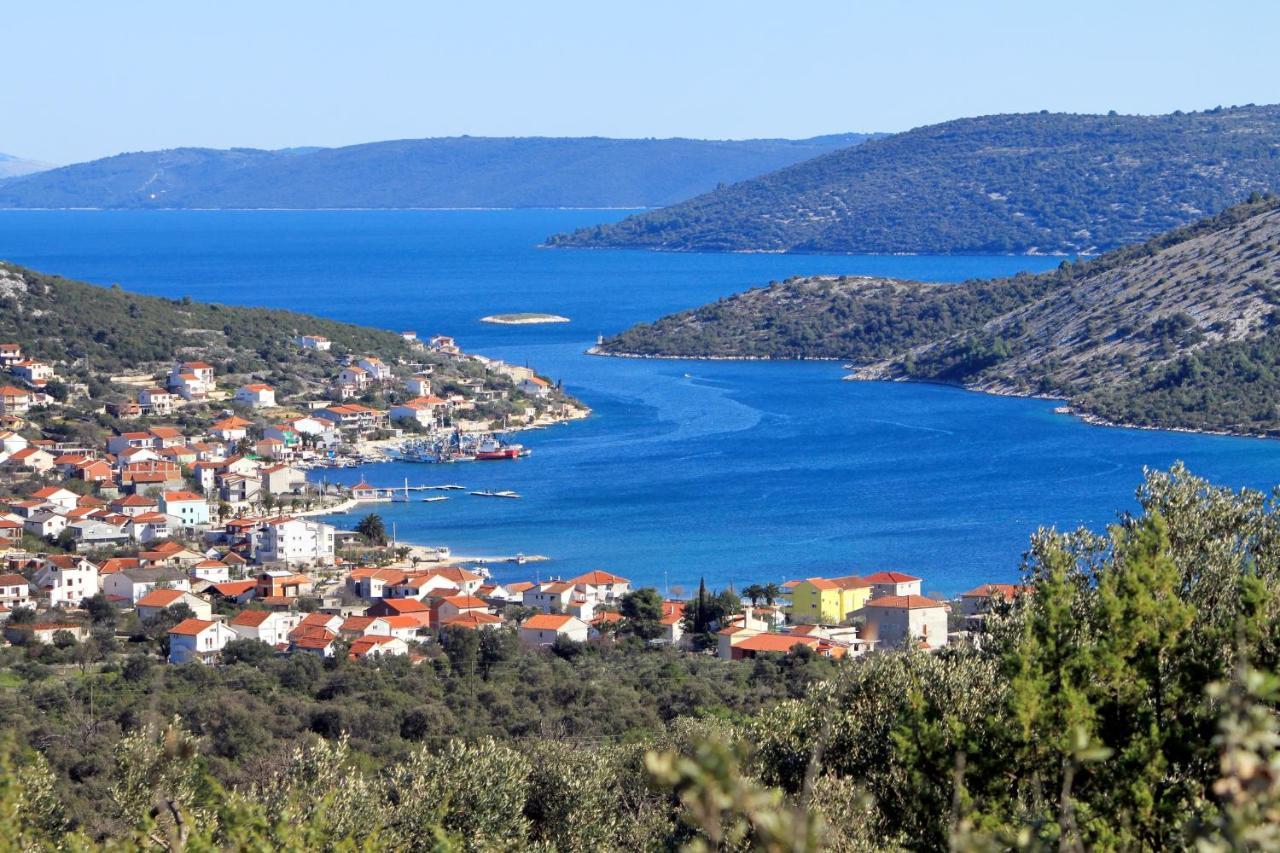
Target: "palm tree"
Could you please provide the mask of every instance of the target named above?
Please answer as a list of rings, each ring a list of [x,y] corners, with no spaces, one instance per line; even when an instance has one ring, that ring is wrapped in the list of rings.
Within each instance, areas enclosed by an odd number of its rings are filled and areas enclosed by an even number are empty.
[[[743,589],[742,593],[750,600],[753,607],[758,606],[759,600],[765,597],[765,588],[756,582]]]
[[[778,598],[782,595],[782,590],[780,586],[774,582],[770,582],[762,588],[762,596],[765,600],[767,605],[773,606]]]

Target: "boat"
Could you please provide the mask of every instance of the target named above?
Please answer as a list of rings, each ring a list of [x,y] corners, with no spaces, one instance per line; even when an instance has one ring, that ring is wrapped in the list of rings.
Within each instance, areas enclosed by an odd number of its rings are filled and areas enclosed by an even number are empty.
[[[521,497],[518,493],[508,490],[498,491],[485,490],[481,491],[473,491],[469,493],[474,496],[501,498],[517,499]]]
[[[474,458],[478,461],[487,461],[511,459],[515,459],[527,454],[525,448],[519,444],[505,444],[493,437],[487,437],[478,443],[474,452]]]

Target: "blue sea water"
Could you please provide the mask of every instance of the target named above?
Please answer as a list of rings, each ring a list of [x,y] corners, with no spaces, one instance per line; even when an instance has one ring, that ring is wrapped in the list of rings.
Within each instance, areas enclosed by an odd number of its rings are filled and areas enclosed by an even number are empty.
[[[1280,482],[1280,442],[1096,427],[1053,413],[1052,402],[994,397],[931,385],[842,382],[835,363],[680,362],[594,358],[582,354],[597,335],[794,274],[871,273],[942,282],[1048,268],[1057,262],[1047,258],[727,255],[541,250],[536,243],[556,231],[623,216],[623,211],[540,211],[108,212],[0,212],[0,257],[50,272],[152,294],[289,308],[387,328],[453,334],[467,350],[532,365],[558,379],[595,410],[587,421],[525,434],[535,454],[518,462],[443,466],[388,464],[326,474],[335,480],[385,485],[451,482],[521,492],[521,501],[488,500],[456,494],[448,502],[383,505],[378,510],[403,540],[448,545],[461,554],[548,554],[549,564],[493,567],[501,580],[606,568],[643,583],[691,587],[703,576],[712,587],[827,573],[862,573],[891,567],[924,576],[927,590],[950,594],[985,581],[1014,580],[1030,533],[1041,525],[1102,527],[1132,503],[1144,466],[1164,467],[1179,459],[1219,483],[1267,489]],[[542,310],[572,317],[570,325],[494,326],[478,322],[484,314]]]

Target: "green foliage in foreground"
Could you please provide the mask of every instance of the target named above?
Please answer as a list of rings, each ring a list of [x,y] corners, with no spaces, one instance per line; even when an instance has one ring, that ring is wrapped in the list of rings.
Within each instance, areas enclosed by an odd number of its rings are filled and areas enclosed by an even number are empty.
[[[387,726],[338,726],[325,738],[302,737],[264,763],[243,755],[236,766],[256,768],[235,784],[220,783],[213,742],[223,713],[164,722],[165,699],[189,678],[281,702],[289,689],[240,666],[218,674],[196,667],[167,670],[128,711],[89,711],[58,700],[72,689],[28,691],[15,727],[22,750],[9,752],[0,805],[14,830],[0,850],[62,842],[77,848],[94,842],[64,830],[85,825],[62,805],[78,784],[63,777],[59,738],[102,738],[111,744],[110,760],[96,772],[94,807],[119,844],[177,849],[670,850],[856,851],[861,850],[1270,850],[1280,841],[1280,512],[1280,497],[1215,488],[1178,468],[1149,475],[1139,494],[1140,512],[1124,516],[1108,533],[1039,531],[1025,559],[1028,593],[991,615],[977,647],[879,654],[848,661],[806,690],[742,717],[673,715],[665,726],[618,728],[619,738],[588,737],[562,730],[462,734],[423,724],[419,743],[374,755]],[[599,658],[594,674],[577,669],[591,654],[566,664],[586,690],[619,669],[684,667],[689,659],[636,648]],[[485,695],[468,712],[498,704],[514,684],[486,685],[478,674],[461,676],[459,691]],[[610,707],[608,717],[630,704],[608,691],[585,700]],[[583,695],[554,697],[565,713],[582,713]],[[324,683],[331,693],[335,677],[378,670],[341,666]],[[268,710],[259,706],[232,724],[248,728]],[[281,708],[271,725],[287,728],[297,715]],[[382,682],[383,701],[395,695],[393,683]],[[779,664],[761,660],[738,673]]]

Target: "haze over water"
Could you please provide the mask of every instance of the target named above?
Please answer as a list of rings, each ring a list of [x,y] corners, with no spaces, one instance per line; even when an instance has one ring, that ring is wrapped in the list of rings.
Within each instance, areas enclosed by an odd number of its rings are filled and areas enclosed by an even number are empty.
[[[603,251],[551,251],[534,248],[549,233],[624,215],[621,211],[539,211],[105,212],[0,212],[0,257],[42,270],[159,295],[294,309],[376,326],[453,334],[466,350],[531,365],[559,380],[595,410],[591,420],[523,435],[534,456],[518,462],[443,466],[392,464],[322,474],[334,480],[382,485],[455,482],[471,488],[515,489],[524,499],[503,502],[455,494],[448,502],[381,505],[377,509],[403,540],[448,546],[465,554],[547,554],[549,564],[492,567],[499,580],[608,568],[644,584],[694,586],[701,575],[712,585],[894,568],[923,575],[928,590],[951,594],[984,581],[1014,580],[1030,533],[1039,525],[1103,527],[1132,502],[1144,465],[1164,467],[1179,459],[1218,483],[1267,489],[1280,481],[1280,442],[1093,427],[1053,413],[1053,402],[992,397],[929,385],[842,382],[835,363],[681,362],[592,358],[582,354],[596,336],[793,274],[851,273],[946,281],[1053,267],[1056,258],[887,257],[668,254]],[[494,326],[478,322],[484,314],[541,310],[571,317],[570,325]]]

